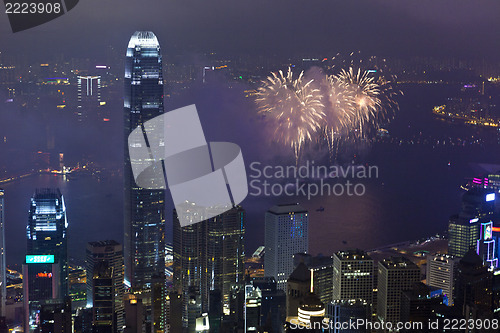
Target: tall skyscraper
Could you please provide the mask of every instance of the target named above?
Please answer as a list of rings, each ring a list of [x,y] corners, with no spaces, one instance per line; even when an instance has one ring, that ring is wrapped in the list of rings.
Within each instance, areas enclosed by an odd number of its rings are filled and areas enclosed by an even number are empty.
[[[427,266],[426,279],[429,286],[441,288],[447,299],[448,305],[453,305],[455,294],[455,282],[457,275],[457,271],[459,258],[446,254],[437,254],[433,255],[428,255],[427,260]]]
[[[243,288],[244,282],[244,254],[245,212],[242,207],[237,206],[224,213],[213,218],[191,225],[181,227],[175,211],[174,214],[174,283],[176,291],[183,296],[183,315],[185,327],[187,327],[186,319],[188,308],[189,288],[194,286],[199,293],[203,312],[212,311],[219,312],[219,309],[209,309],[208,299],[211,290],[220,290],[224,313],[228,314],[230,302],[231,288],[237,285]]]
[[[96,272],[95,268],[97,264],[104,262],[113,270],[112,280],[113,288],[113,310],[115,314],[116,322],[115,326],[118,332],[122,332],[124,323],[124,312],[123,297],[124,293],[123,278],[123,254],[122,245],[113,240],[108,240],[104,241],[90,242],[87,244],[86,255],[87,293],[87,306],[92,307],[93,305],[93,298],[95,286],[93,284]]]
[[[6,286],[6,261],[5,238],[5,206],[4,197],[5,193],[3,189],[0,189],[0,316],[5,316]]]
[[[68,294],[68,267],[67,244],[67,230],[68,224],[66,216],[66,208],[64,199],[59,189],[37,189],[31,200],[27,230],[27,250],[26,261],[23,267],[23,287],[25,307],[25,331],[34,323],[44,301],[52,299],[64,299]]]
[[[308,211],[298,204],[275,205],[265,213],[265,256],[264,265],[265,275],[274,277],[276,279],[278,288],[282,290],[286,290],[286,282],[288,278],[294,270],[293,255],[297,253],[308,253]]]
[[[164,201],[165,191],[140,188],[136,184],[132,174],[131,163],[140,163],[130,159],[128,152],[128,146],[126,146],[124,171],[125,233],[124,251],[125,259],[125,285],[140,289],[150,287],[152,276],[156,273],[163,273],[165,268]],[[124,102],[125,140],[127,144],[129,134],[138,126],[144,127],[145,122],[163,113],[163,88],[162,59],[159,42],[153,32],[147,31],[137,31],[132,36],[127,47],[125,70],[125,85]]]
[[[377,314],[380,320],[387,322],[396,322],[400,321],[400,305],[403,291],[411,289],[415,283],[420,282],[421,275],[419,267],[409,260],[403,257],[392,257],[394,258],[382,260],[378,264],[378,287]]]
[[[340,251],[334,254],[333,259],[333,301],[354,301],[361,300],[365,302],[368,306],[372,306],[373,292],[373,284],[374,264],[373,259],[361,250],[352,250],[350,251]]]

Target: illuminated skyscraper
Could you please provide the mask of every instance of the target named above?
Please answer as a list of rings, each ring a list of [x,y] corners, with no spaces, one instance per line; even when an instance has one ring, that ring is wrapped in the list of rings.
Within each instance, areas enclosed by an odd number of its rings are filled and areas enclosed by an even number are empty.
[[[208,300],[210,291],[216,290],[220,292],[225,313],[228,314],[230,303],[231,288],[235,286],[244,287],[244,255],[245,212],[242,207],[237,206],[222,214],[195,224],[181,227],[176,214],[174,214],[174,284],[178,293],[183,296],[183,312],[184,326],[187,327],[189,289],[194,286],[200,293],[201,304],[203,312],[211,311],[222,312],[222,309],[210,309]]]
[[[290,204],[273,206],[266,214],[265,219],[265,258],[264,263],[265,275],[274,277],[277,282],[278,289],[285,290],[287,279],[294,270],[293,255],[297,253],[308,253],[308,211],[298,204]]]
[[[5,214],[4,209],[5,205],[4,198],[4,190],[0,188],[0,316],[5,316],[6,287],[6,262],[5,239]]]
[[[66,208],[63,196],[58,189],[37,189],[31,200],[27,230],[27,251],[26,260],[23,266],[23,287],[25,307],[25,332],[35,323],[44,302],[51,299],[64,299],[68,294],[68,267],[67,244],[67,230],[68,224],[66,216]]]
[[[125,237],[124,245],[125,267],[125,285],[140,289],[150,287],[152,276],[156,273],[163,273],[165,268],[164,202],[165,190],[158,190],[144,189],[137,186],[132,174],[131,163],[137,163],[129,158],[127,145],[125,151],[124,179],[125,207],[124,213]],[[126,142],[131,131],[138,127],[143,127],[145,122],[163,113],[163,90],[162,59],[159,42],[153,32],[146,31],[137,31],[132,36],[129,42],[126,55],[125,76],[124,111],[125,129],[124,133]]]

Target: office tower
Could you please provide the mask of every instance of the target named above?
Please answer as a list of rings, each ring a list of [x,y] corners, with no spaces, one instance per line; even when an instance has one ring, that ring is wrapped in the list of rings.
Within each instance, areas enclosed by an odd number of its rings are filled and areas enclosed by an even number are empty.
[[[448,253],[455,256],[462,257],[472,248],[477,250],[478,243],[476,242],[480,239],[481,223],[489,223],[494,216],[496,196],[493,190],[482,188],[472,188],[462,196],[462,206],[459,214],[451,216],[448,227],[449,241],[449,249]]]
[[[0,189],[0,317],[5,317],[6,287],[6,260],[5,237],[5,203],[4,201],[5,193],[3,189]]]
[[[272,276],[276,279],[279,289],[285,290],[287,279],[293,271],[294,267],[293,262],[293,255],[297,253],[308,253],[308,211],[298,204],[275,205],[265,213],[265,251],[264,270],[266,276]]]
[[[290,317],[298,317],[298,310],[303,299],[310,293],[311,289],[311,273],[305,264],[306,263],[301,262],[287,279],[286,298],[286,315],[287,319]]]
[[[74,318],[74,333],[85,333],[92,332],[93,310],[92,308],[79,308],[76,310],[76,314]]]
[[[102,118],[99,109],[101,106],[101,76],[88,76],[77,76],[77,86],[78,92],[77,115],[79,121],[88,120],[102,120]]]
[[[244,262],[245,211],[239,205],[224,213],[215,217],[189,226],[181,227],[175,211],[174,216],[174,285],[177,292],[183,296],[183,324],[187,327],[186,317],[187,313],[189,287],[197,287],[200,294],[203,312],[218,312],[208,308],[208,298],[210,290],[220,290],[222,297],[223,312],[228,315],[231,290],[234,286],[243,286]]]
[[[378,287],[377,314],[380,320],[387,322],[396,322],[400,321],[400,305],[402,292],[411,288],[415,283],[420,282],[421,276],[419,267],[409,260],[403,257],[392,257],[394,258],[382,260],[378,264]]]
[[[493,297],[492,295],[493,273],[488,271],[488,267],[483,264],[483,260],[474,250],[470,250],[460,261],[458,265],[456,288],[456,296],[455,307],[461,309],[463,315],[467,315],[471,312],[481,313],[485,314],[491,312]]]
[[[107,240],[103,241],[89,242],[86,249],[86,264],[87,286],[87,306],[93,306],[93,286],[92,284],[95,271],[94,269],[96,264],[105,261],[113,270],[113,284],[114,304],[113,309],[115,313],[116,323],[116,328],[119,332],[123,332],[124,318],[124,311],[123,298],[124,294],[123,275],[123,252],[122,245],[113,240]]]
[[[448,253],[453,256],[462,257],[471,249],[475,249],[480,235],[480,224],[478,218],[471,218],[458,215],[454,215],[450,217],[448,228]]]
[[[63,300],[59,299],[51,299],[43,301],[39,313],[39,328],[38,332],[43,333],[72,333],[73,324],[72,326],[71,307],[71,301],[69,297],[65,297]]]
[[[333,301],[346,301],[363,300],[370,307],[372,306],[374,265],[373,259],[361,250],[351,250],[349,251],[339,251],[333,255]]]
[[[428,286],[422,283],[417,283],[410,289],[402,292],[400,310],[400,318],[402,322],[422,322],[425,326],[429,320],[435,317],[435,312],[444,302],[444,298],[442,289]]]
[[[144,308],[142,303],[142,299],[131,298],[124,301],[125,319],[125,324],[124,333],[144,333],[144,325],[143,321],[144,313]]]
[[[366,329],[363,325],[349,326],[349,323],[354,322],[358,322],[358,320],[366,320],[369,307],[365,302],[361,300],[355,301],[334,301],[327,304],[326,309],[326,315],[329,319],[330,322],[328,330],[325,332],[332,333],[365,333]]]
[[[152,301],[152,314],[151,312],[152,319],[152,333],[165,333],[167,325],[166,318],[166,298],[166,290],[165,275],[163,274],[153,275],[151,293]]]
[[[454,286],[456,278],[459,258],[449,255],[440,253],[433,255],[428,255],[427,260],[426,276],[427,284],[430,286],[442,289],[448,306],[452,306],[454,302],[455,294]]]
[[[252,284],[245,285],[245,308],[244,315],[245,317],[244,332],[257,332],[258,328],[260,324],[262,293],[260,289]]]
[[[462,200],[462,208],[461,215],[462,215],[471,219],[474,218],[478,218],[482,222],[487,222],[492,219],[495,212],[495,202],[496,196],[494,190],[490,189],[480,188],[472,188],[463,195]]]
[[[62,299],[68,295],[68,268],[67,245],[67,230],[68,224],[66,216],[66,208],[63,196],[58,189],[37,189],[31,200],[27,230],[27,250],[26,261],[23,267],[23,287],[25,307],[25,329],[27,330],[34,321],[36,315],[43,301],[50,299]]]
[[[317,256],[312,258],[312,261],[309,267],[313,272],[313,278],[314,292],[319,298],[323,304],[327,304],[332,301],[333,287],[333,258],[331,257]]]
[[[113,266],[110,265],[108,261],[100,261],[95,263],[93,270],[92,282],[93,316],[93,333],[112,333],[116,332],[116,326],[115,301],[113,271]]]
[[[279,332],[282,325],[286,318],[286,295],[284,291],[277,288],[276,280],[272,277],[257,277],[252,279],[251,283],[254,287],[260,289],[262,295],[261,304],[261,311],[260,326],[267,328],[268,331]]]
[[[137,31],[132,35],[127,48],[125,68],[125,82],[124,105],[125,136],[124,195],[125,208],[124,212],[125,238],[124,246],[125,264],[125,284],[136,289],[149,288],[152,276],[156,273],[163,273],[165,268],[164,202],[165,190],[158,190],[144,189],[137,186],[132,174],[131,163],[139,163],[140,161],[130,160],[127,143],[129,134],[139,126],[144,126],[145,122],[163,113],[163,91],[162,58],[158,41],[154,33],[147,31]],[[160,165],[158,169],[164,175]]]

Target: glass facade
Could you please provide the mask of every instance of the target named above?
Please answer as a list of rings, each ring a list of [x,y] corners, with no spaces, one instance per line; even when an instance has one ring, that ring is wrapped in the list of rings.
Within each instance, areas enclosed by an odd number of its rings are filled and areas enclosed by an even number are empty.
[[[52,299],[62,299],[68,295],[68,267],[67,244],[67,230],[68,224],[64,199],[59,189],[37,189],[31,200],[27,230],[27,249],[26,262],[23,266],[23,273],[24,277],[23,286],[26,317],[25,327],[35,327],[40,325],[40,314],[42,302]]]
[[[176,214],[174,212],[174,282],[177,292],[183,295],[183,315],[185,328],[187,325],[187,300],[190,287],[196,287],[200,292],[203,311],[208,311],[208,298],[211,290],[217,290],[221,292],[223,309],[227,315],[229,311],[231,288],[237,285],[242,287],[244,283],[244,255],[245,211],[239,205],[225,213],[192,225],[181,227]]]
[[[132,174],[131,163],[140,163],[140,161],[131,161],[128,152],[128,147],[125,147],[124,183],[125,203],[125,240],[124,244],[125,266],[125,285],[139,289],[150,287],[152,276],[157,273],[163,273],[165,268],[165,246],[164,237],[165,214],[164,201],[165,191],[140,188],[136,184]],[[145,122],[163,113],[163,87],[162,60],[159,43],[153,32],[139,31],[133,34],[127,47],[125,70],[124,114],[125,126],[125,143],[131,131],[138,127],[144,128]]]

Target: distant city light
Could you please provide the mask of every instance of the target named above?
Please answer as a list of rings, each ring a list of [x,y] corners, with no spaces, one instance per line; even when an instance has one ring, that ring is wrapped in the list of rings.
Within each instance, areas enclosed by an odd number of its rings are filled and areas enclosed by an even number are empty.
[[[493,201],[495,200],[495,193],[490,193],[486,195],[486,202]]]
[[[96,65],[96,67],[94,68],[99,69],[105,69],[108,67],[104,65]]]

